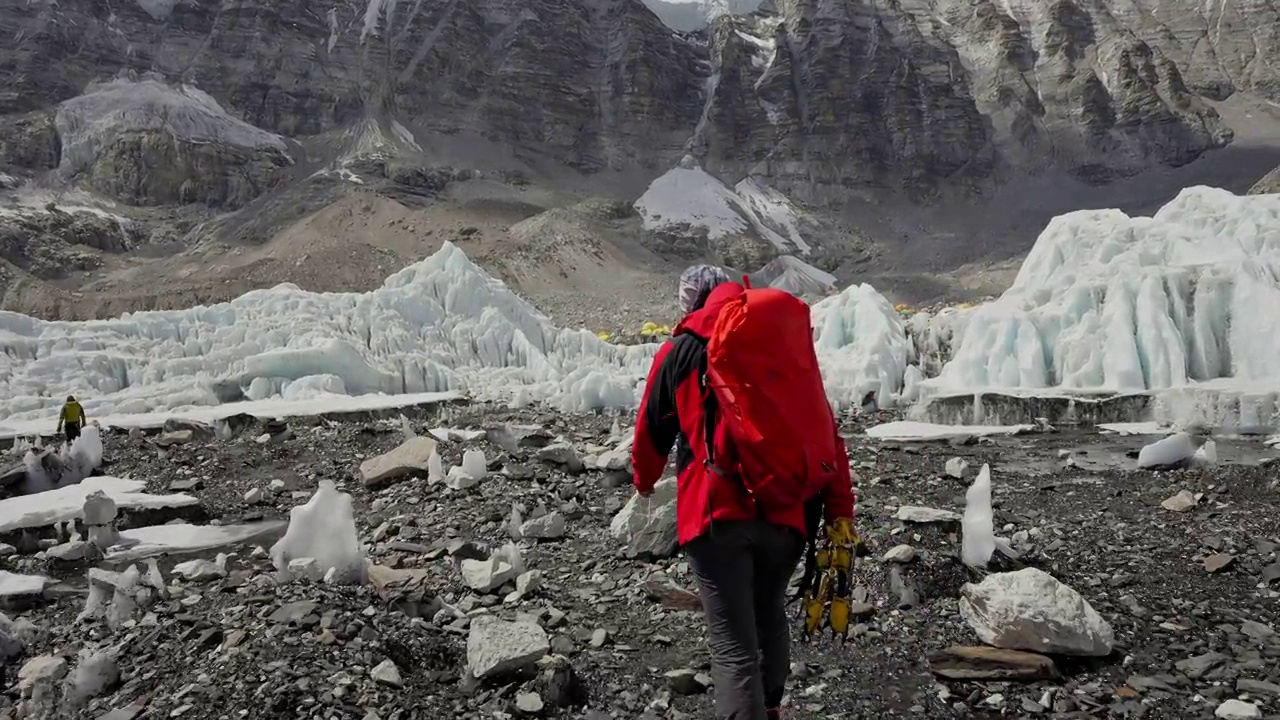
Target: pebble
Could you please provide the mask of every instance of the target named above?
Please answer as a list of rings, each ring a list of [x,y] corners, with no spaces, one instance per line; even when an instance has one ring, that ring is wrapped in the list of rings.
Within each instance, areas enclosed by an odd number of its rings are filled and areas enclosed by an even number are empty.
[[[1223,720],[1251,720],[1263,717],[1257,705],[1234,699],[1230,699],[1225,701],[1216,708],[1214,716]]]

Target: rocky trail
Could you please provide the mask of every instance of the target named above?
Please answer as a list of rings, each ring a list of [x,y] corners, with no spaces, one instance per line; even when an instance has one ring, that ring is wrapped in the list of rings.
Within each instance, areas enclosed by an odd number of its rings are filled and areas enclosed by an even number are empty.
[[[675,550],[670,491],[637,501],[629,484],[626,419],[454,404],[400,419],[246,421],[232,427],[171,426],[166,433],[106,433],[104,474],[144,481],[148,493],[197,497],[196,505],[137,512],[123,495],[107,509],[92,494],[80,516],[91,540],[107,526],[129,539],[139,526],[169,522],[261,530],[256,542],[146,558],[146,545],[109,549],[105,560],[78,559],[49,524],[1,533],[4,572],[49,578],[28,588],[1,573],[0,659],[5,663],[1,718],[512,718],[711,718],[704,628],[688,566]],[[868,548],[854,578],[857,624],[847,641],[796,642],[787,703],[792,717],[1266,718],[1280,716],[1280,495],[1270,451],[1254,440],[1219,441],[1219,463],[1198,469],[1138,470],[1133,458],[1145,439],[1069,431],[923,443],[885,443],[865,437],[861,420],[846,427],[859,487],[859,529]],[[967,569],[960,560],[961,517],[970,483],[984,463],[991,469],[995,535],[1007,539],[987,573]],[[359,536],[369,560],[363,583],[338,584],[344,564],[343,532]],[[310,528],[319,539],[317,557],[301,557],[296,533]],[[287,552],[270,553],[294,509]]]

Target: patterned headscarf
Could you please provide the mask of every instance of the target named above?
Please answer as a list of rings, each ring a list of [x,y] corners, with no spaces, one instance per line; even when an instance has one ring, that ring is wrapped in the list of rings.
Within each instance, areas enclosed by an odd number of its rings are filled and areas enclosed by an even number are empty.
[[[680,278],[679,285],[678,298],[681,309],[685,314],[699,309],[704,305],[708,296],[715,287],[730,281],[728,274],[722,269],[716,266],[703,264],[690,267],[683,272]]]

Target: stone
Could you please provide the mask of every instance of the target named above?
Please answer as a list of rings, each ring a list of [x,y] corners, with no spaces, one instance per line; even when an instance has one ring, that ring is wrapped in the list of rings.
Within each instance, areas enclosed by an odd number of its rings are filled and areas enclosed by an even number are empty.
[[[59,681],[68,674],[69,664],[65,657],[48,655],[43,655],[29,659],[18,671],[15,689],[21,692],[25,695],[25,691],[36,683],[44,681]]]
[[[102,491],[98,490],[86,496],[83,509],[83,518],[85,526],[100,526],[107,525],[115,521],[118,513],[116,502]]]
[[[1273,683],[1246,678],[1241,678],[1236,680],[1236,691],[1240,693],[1245,693],[1257,696],[1268,696],[1276,699],[1280,699],[1280,684]]]
[[[678,669],[663,673],[673,692],[679,695],[689,696],[703,693],[707,690],[699,681],[698,674],[694,669]]]
[[[469,628],[466,653],[468,673],[474,678],[481,680],[531,668],[549,651],[550,645],[545,631],[536,623],[525,621],[508,622],[489,615],[480,615],[472,620]]]
[[[459,563],[464,583],[472,590],[483,593],[489,593],[497,590],[507,583],[515,579],[520,573],[516,567],[498,557],[492,557],[487,560],[464,560]]]
[[[183,493],[201,489],[203,486],[203,481],[198,478],[185,478],[172,481],[167,487],[169,492],[179,493]]]
[[[1183,490],[1175,495],[1168,498],[1161,503],[1161,507],[1167,510],[1180,513],[1189,511],[1195,507],[1197,503],[1195,496],[1187,490]]]
[[[896,520],[904,522],[918,524],[947,523],[957,523],[961,522],[961,516],[955,512],[933,508],[912,506],[901,506],[895,515]]]
[[[188,443],[194,439],[194,433],[190,430],[175,430],[170,432],[166,432],[158,436],[154,442],[156,446],[163,448],[168,448]]]
[[[966,478],[968,474],[969,468],[968,462],[962,458],[956,457],[947,461],[945,467],[945,471],[947,475],[953,478],[962,480]]]
[[[1280,579],[1280,561],[1269,565],[1263,568],[1260,574],[1263,581],[1268,584]],[[4,551],[0,546],[0,557],[4,557]]]
[[[1224,553],[1219,553],[1206,557],[1204,561],[1204,567],[1207,572],[1216,573],[1226,569],[1233,565],[1236,558],[1232,555]]]
[[[95,546],[89,542],[77,540],[57,545],[45,551],[47,558],[60,562],[80,562],[95,556],[96,552]]]
[[[520,525],[520,534],[523,538],[548,540],[562,538],[566,531],[566,521],[564,515],[558,511],[554,511],[540,517],[527,520]]]
[[[947,680],[967,682],[978,681],[1029,681],[1058,679],[1059,673],[1052,659],[1039,654],[988,647],[961,647],[957,646],[929,655],[928,660],[932,673]]]
[[[226,577],[227,573],[225,566],[209,560],[201,558],[184,562],[174,566],[173,571],[189,581],[204,580],[209,580]]]
[[[310,582],[318,582],[322,580],[326,571],[315,558],[304,557],[291,559],[286,566],[289,576],[296,578],[300,578]]]
[[[244,498],[244,502],[247,504],[257,504],[263,501],[265,497],[264,491],[260,488],[252,488],[245,493]]]
[[[1174,667],[1192,680],[1198,680],[1217,667],[1230,661],[1229,657],[1216,652],[1209,652],[1176,662]]]
[[[560,466],[567,472],[574,474],[582,473],[585,468],[585,464],[574,448],[565,443],[557,443],[543,447],[537,451],[536,458],[542,462]]]
[[[370,672],[370,677],[377,682],[389,686],[399,688],[403,687],[403,681],[399,669],[393,661],[386,659],[373,668]]]
[[[983,642],[999,648],[1059,655],[1099,657],[1109,655],[1114,645],[1114,633],[1111,627],[1080,594],[1038,568],[1027,568],[1016,572],[996,573],[988,576],[979,584],[964,584],[960,604],[961,615]]]
[[[460,465],[449,468],[444,481],[447,487],[457,491],[461,491],[469,489],[478,485],[481,479],[470,472],[464,467]]]
[[[1271,638],[1276,633],[1270,626],[1253,620],[1244,620],[1241,625],[1241,630],[1243,634],[1256,640],[1266,640]]]
[[[1262,712],[1257,705],[1236,699],[1228,699],[1219,705],[1214,712],[1214,717],[1223,720],[1254,720],[1262,717]]]
[[[269,617],[270,622],[281,624],[299,624],[307,617],[313,615],[318,607],[318,603],[311,601],[296,601],[284,605],[274,611]]]
[[[544,708],[544,704],[540,695],[535,692],[521,692],[516,695],[515,702],[516,709],[521,713],[527,715],[536,715],[542,712]]]
[[[901,544],[890,549],[883,557],[884,562],[901,563],[911,563],[916,557],[916,551],[911,545]]]
[[[6,558],[17,554],[17,548],[11,545],[3,543],[0,543],[0,558]]]
[[[519,595],[524,596],[534,592],[541,586],[543,576],[540,570],[530,570],[519,575],[516,579],[516,591]]]
[[[676,519],[676,484],[674,477],[657,483],[651,496],[647,498],[636,495],[632,496],[611,522],[610,531],[613,537],[622,543],[624,553],[627,557],[643,560],[653,560],[669,558],[674,554],[678,546]]]
[[[610,639],[607,630],[603,629],[597,629],[593,631],[590,640],[590,647],[597,649],[602,648]]]
[[[425,474],[428,469],[428,462],[437,449],[437,441],[430,437],[420,436],[407,440],[393,450],[362,462],[360,466],[360,474],[366,486],[377,487],[417,473]]]

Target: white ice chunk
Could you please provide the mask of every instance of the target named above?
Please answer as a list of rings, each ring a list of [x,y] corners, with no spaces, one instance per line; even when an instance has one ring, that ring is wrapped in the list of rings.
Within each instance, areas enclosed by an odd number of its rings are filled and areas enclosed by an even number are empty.
[[[96,491],[101,491],[112,500],[120,510],[190,507],[199,503],[198,498],[181,494],[155,495],[144,493],[146,482],[107,476],[88,477],[80,483],[33,495],[18,496],[0,500],[0,533],[26,528],[43,527],[83,517],[86,496]]]
[[[479,450],[467,450],[463,455],[461,467],[466,474],[478,480],[483,479],[488,476],[487,462],[483,451]]]
[[[1140,451],[1137,464],[1139,468],[1165,467],[1178,465],[1191,459],[1196,452],[1196,448],[1190,436],[1186,433],[1177,433],[1145,446]]]
[[[117,544],[106,556],[107,562],[129,562],[159,555],[180,555],[264,540],[285,530],[287,524],[283,521],[269,521],[260,523],[238,525],[198,526],[183,523],[144,527],[120,531]]]
[[[985,568],[996,548],[994,532],[990,468],[985,463],[966,495],[966,505],[962,520],[962,558],[965,564],[972,567]]]
[[[869,285],[864,284],[851,287],[812,306],[812,317],[816,350],[828,394],[839,409],[860,407],[867,393],[873,394],[879,408],[893,407],[903,389],[903,379],[912,355],[911,340],[904,330],[900,317],[892,305]]]
[[[284,537],[271,548],[270,555],[275,566],[284,580],[289,581],[288,566],[290,561],[296,558],[314,558],[326,573],[335,572],[335,582],[346,584],[365,582],[366,561],[355,524],[351,495],[338,491],[332,480],[322,480],[316,492],[307,503],[291,509],[289,524]]]
[[[911,421],[896,421],[871,427],[866,432],[867,436],[886,441],[926,441],[970,437],[983,437],[1001,435],[1016,435],[1034,430],[1034,425],[998,426],[941,425]]]
[[[7,598],[28,596],[41,594],[46,586],[54,582],[46,576],[15,574],[0,569],[0,599]]]
[[[1218,456],[1216,444],[1213,440],[1207,440],[1194,454],[1192,458],[1192,464],[1197,467],[1207,467],[1218,464]]]

